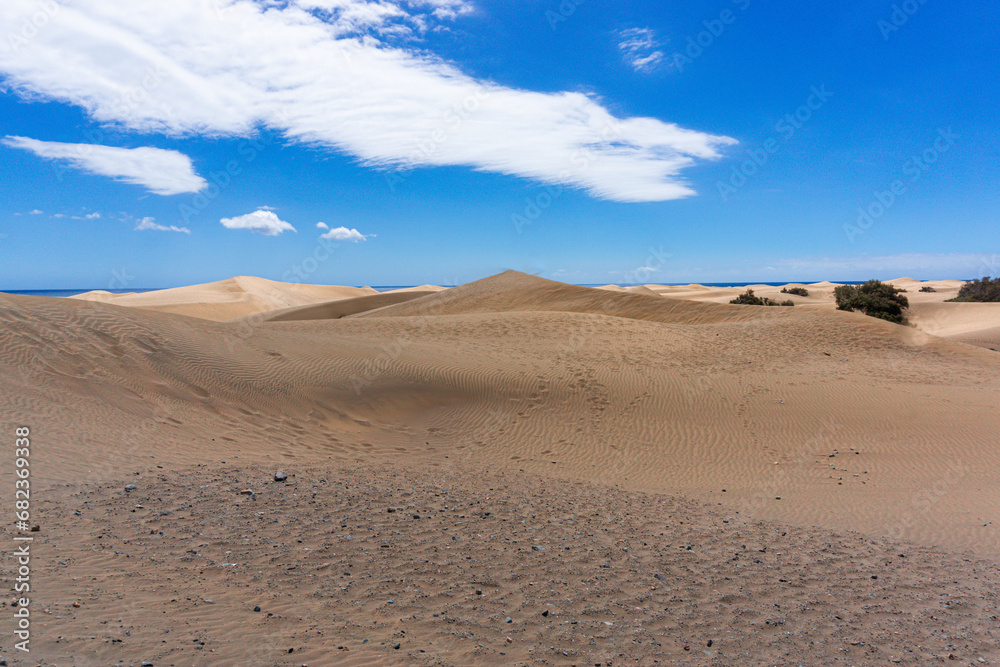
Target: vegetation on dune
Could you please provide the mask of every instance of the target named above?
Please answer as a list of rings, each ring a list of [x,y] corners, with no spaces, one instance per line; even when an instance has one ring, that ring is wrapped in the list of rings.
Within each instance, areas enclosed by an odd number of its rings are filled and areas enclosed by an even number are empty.
[[[805,297],[810,295],[807,289],[802,287],[793,287],[789,288],[785,287],[780,291],[783,293],[791,294]]]
[[[855,285],[843,285],[836,287],[834,293],[838,309],[848,311],[859,311],[866,315],[899,324],[905,324],[906,320],[903,313],[909,306],[907,297],[902,295],[903,290],[877,280],[869,280],[863,284]]]
[[[991,278],[987,276],[981,279],[969,281],[962,285],[960,289],[957,297],[949,300],[955,302],[1000,302],[1000,277]]]
[[[931,293],[936,292],[936,289],[930,286],[922,286],[919,290],[920,292],[924,292]]]
[[[779,302],[773,300],[765,297],[759,297],[755,296],[753,290],[748,288],[745,292],[729,302],[732,304],[743,305],[772,306],[794,306],[794,303],[790,300]]]

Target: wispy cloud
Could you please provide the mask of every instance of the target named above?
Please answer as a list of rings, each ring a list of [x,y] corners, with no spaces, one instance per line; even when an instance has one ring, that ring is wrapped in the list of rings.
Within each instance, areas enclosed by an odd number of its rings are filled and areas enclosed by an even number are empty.
[[[365,241],[370,235],[363,235],[356,229],[350,229],[343,226],[331,229],[327,232],[321,235],[321,238],[342,241],[349,241],[354,242]]]
[[[374,167],[459,166],[584,189],[595,197],[624,202],[669,200],[695,194],[680,173],[700,160],[720,157],[719,148],[736,142],[731,138],[690,130],[653,118],[616,118],[596,98],[577,92],[545,93],[509,88],[476,79],[423,50],[391,44],[375,35],[358,36],[367,25],[381,34],[391,33],[393,24],[429,24],[469,11],[468,3],[440,0],[381,2],[354,0],[291,0],[282,3],[245,0],[134,0],[124,13],[116,0],[76,0],[64,3],[42,31],[16,51],[0,43],[0,69],[10,88],[25,94],[83,106],[96,120],[139,131],[191,135],[247,136],[263,125],[292,140],[349,154]],[[0,5],[0,25],[19,25],[37,9],[34,0],[4,0]],[[644,68],[652,67],[654,51],[631,57]]]
[[[647,28],[631,28],[619,32],[620,39],[619,48],[622,52],[625,60],[634,70],[641,72],[649,72],[655,70],[664,60],[664,53],[656,47],[661,46],[656,39],[654,31]]]
[[[269,210],[259,209],[251,213],[231,218],[224,218],[219,221],[225,227],[231,229],[241,229],[248,230],[268,236],[276,236],[286,231],[296,231],[294,227],[289,223],[280,219],[276,214]]]
[[[40,215],[44,214],[43,210],[35,209],[30,211],[29,210],[29,215]]]
[[[166,226],[155,223],[155,219],[152,217],[145,217],[133,228],[137,231],[144,231],[146,230],[176,232],[188,234],[191,233],[189,229],[185,227],[180,227],[172,225]]]
[[[42,158],[64,160],[74,167],[92,173],[122,180],[126,182],[143,186],[155,194],[170,195],[199,191],[208,183],[195,173],[190,158],[180,152],[150,147],[130,149],[91,144],[79,144],[42,141],[22,136],[6,136],[2,143],[12,147],[27,150]]]
[[[866,255],[851,257],[811,257],[781,260],[775,262],[761,271],[764,276],[773,275],[776,280],[790,279],[801,280],[864,280],[869,278],[888,279],[907,277],[926,279],[933,278],[963,279],[977,276],[984,272],[986,263],[984,254],[956,253],[903,253],[891,255]]]
[[[404,0],[400,2],[359,0],[293,0],[294,4],[321,17],[337,36],[364,34],[374,34],[385,37],[396,36],[411,36],[421,34],[428,30],[432,17],[441,20],[450,20],[474,10],[472,4],[464,0]]]

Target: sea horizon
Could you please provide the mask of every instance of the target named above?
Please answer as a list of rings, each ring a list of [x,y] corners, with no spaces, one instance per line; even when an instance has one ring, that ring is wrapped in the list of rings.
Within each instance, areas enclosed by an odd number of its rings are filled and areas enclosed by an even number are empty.
[[[695,284],[707,287],[745,287],[757,285],[778,286],[793,284],[809,285],[821,281],[811,280],[787,280],[783,281],[714,282],[658,282],[632,283],[567,283],[585,287],[599,287],[609,284],[616,284],[622,287],[632,287],[646,285],[683,286]],[[69,297],[94,291],[102,291],[114,294],[145,293],[184,286],[119,289],[97,288],[71,288],[16,290],[0,289],[0,293],[28,296]],[[412,288],[420,285],[350,285],[355,288],[370,287],[380,292]],[[856,284],[866,281],[860,280],[829,280],[835,284]],[[965,278],[923,278],[918,280],[924,282],[938,280],[972,280]],[[442,287],[451,288],[458,285],[442,285]]]

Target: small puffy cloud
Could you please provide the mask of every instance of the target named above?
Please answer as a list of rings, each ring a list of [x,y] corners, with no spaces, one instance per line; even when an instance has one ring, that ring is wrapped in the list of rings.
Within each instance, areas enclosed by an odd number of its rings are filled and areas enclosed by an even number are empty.
[[[352,228],[350,229],[343,226],[331,229],[326,233],[321,235],[321,238],[334,240],[355,242],[364,241],[371,235],[363,235],[357,230]]]
[[[172,225],[166,226],[155,223],[155,219],[152,217],[145,217],[133,228],[137,231],[143,231],[147,230],[176,232],[189,234],[191,233],[189,229],[185,227],[179,227]]]
[[[177,151],[148,147],[129,149],[92,144],[78,144],[42,141],[21,136],[6,136],[2,142],[8,146],[27,150],[42,158],[66,161],[73,167],[95,174],[115,178],[129,183],[143,186],[155,194],[169,195],[199,191],[207,185],[206,181],[195,173],[189,157]]]
[[[619,33],[620,40],[619,47],[625,60],[634,70],[641,72],[651,72],[664,61],[664,53],[657,49],[659,45],[653,30],[646,28],[630,28]]]
[[[34,210],[29,211],[29,215],[41,215],[44,213],[43,211],[38,209],[34,209]]]
[[[87,214],[83,217],[86,219],[100,219],[102,214],[98,212],[94,212],[92,213]]]
[[[272,211],[261,208],[251,213],[231,218],[224,218],[219,221],[223,226],[229,229],[245,229],[268,236],[276,236],[286,231],[296,231],[292,225],[282,220]]]
[[[319,229],[327,230],[330,228],[329,227],[326,223],[322,222],[317,222],[315,226]]]
[[[66,215],[62,213],[57,213],[56,215],[55,213],[52,217],[57,219],[61,219],[66,217]]]

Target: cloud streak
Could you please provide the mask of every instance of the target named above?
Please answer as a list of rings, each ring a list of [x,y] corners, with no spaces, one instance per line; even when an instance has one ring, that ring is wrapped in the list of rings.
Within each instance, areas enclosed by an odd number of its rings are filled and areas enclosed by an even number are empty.
[[[22,136],[7,136],[1,142],[8,146],[29,151],[42,158],[65,161],[72,167],[94,174],[105,176],[144,187],[155,194],[168,195],[196,192],[207,186],[207,182],[195,173],[189,157],[176,151],[147,147],[130,149],[91,144],[78,144],[42,141]]]
[[[621,40],[619,47],[627,64],[639,72],[650,72],[656,69],[664,60],[664,53],[657,49],[658,43],[652,30],[647,28],[630,28],[619,33]]]
[[[158,231],[176,232],[180,233],[191,234],[190,230],[186,227],[180,227],[172,225],[166,226],[155,223],[155,219],[152,217],[145,217],[133,228],[137,231],[143,231],[147,230]]]
[[[695,194],[680,173],[697,162],[720,157],[719,149],[736,141],[651,118],[616,118],[595,98],[578,92],[542,93],[515,89],[476,79],[425,51],[391,45],[386,40],[402,24],[412,32],[469,11],[468,3],[437,0],[374,3],[357,0],[292,0],[287,3],[258,3],[247,0],[135,0],[126,13],[115,0],[65,0],[44,30],[16,49],[0,42],[0,72],[14,91],[82,106],[97,120],[138,131],[180,135],[249,136],[262,126],[282,133],[287,140],[345,153],[375,168],[458,166],[583,189],[595,197],[624,202],[670,200]],[[33,0],[5,0],[0,5],[0,24],[15,24],[36,9]]]

